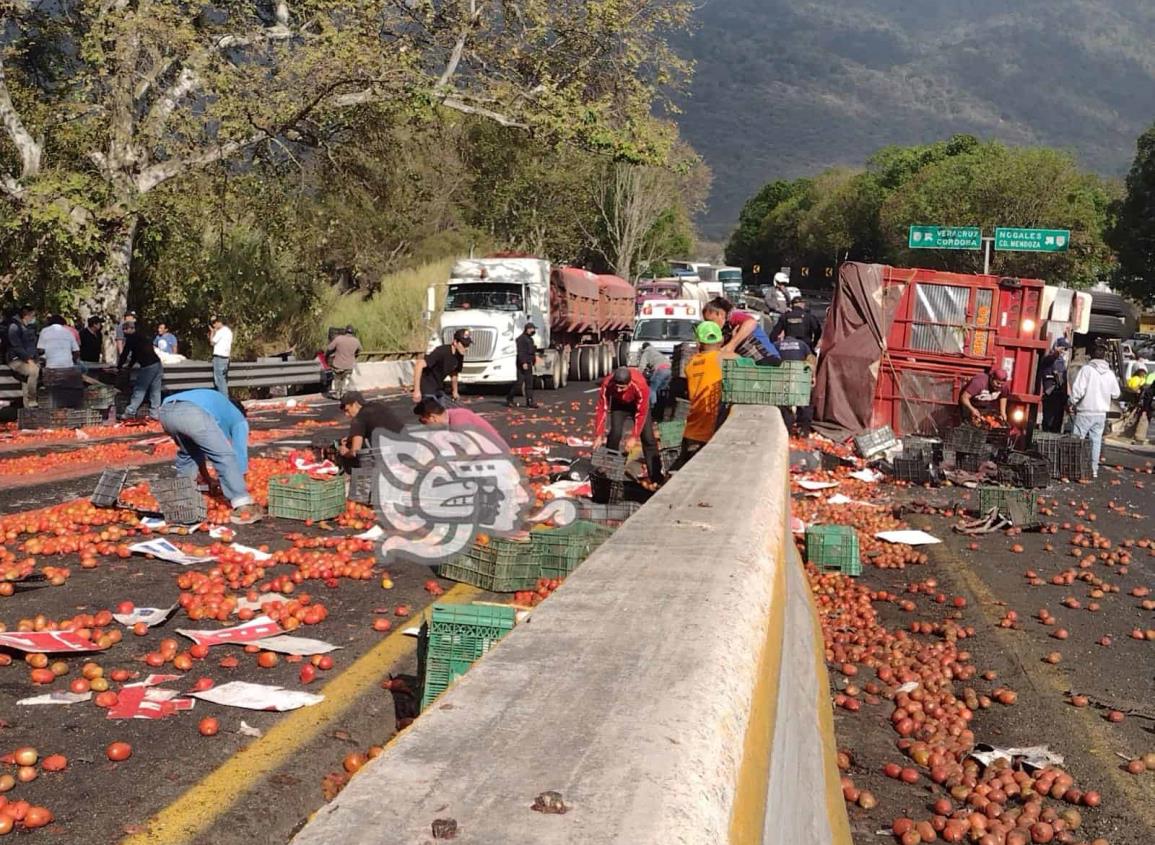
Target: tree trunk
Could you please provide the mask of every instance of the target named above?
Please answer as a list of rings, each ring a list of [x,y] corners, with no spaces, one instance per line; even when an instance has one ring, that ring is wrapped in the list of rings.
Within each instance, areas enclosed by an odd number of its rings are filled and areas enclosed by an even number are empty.
[[[136,213],[130,213],[118,221],[108,232],[102,261],[90,292],[79,303],[80,316],[86,321],[90,316],[102,316],[105,320],[103,344],[103,360],[111,362],[116,360],[115,334],[116,327],[126,313],[129,288],[129,276],[135,236],[139,220]]]

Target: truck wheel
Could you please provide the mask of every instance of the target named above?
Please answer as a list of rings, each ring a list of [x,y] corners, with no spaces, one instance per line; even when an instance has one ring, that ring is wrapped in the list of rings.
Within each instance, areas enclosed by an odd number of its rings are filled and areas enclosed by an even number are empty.
[[[1088,323],[1088,334],[1111,338],[1123,338],[1125,334],[1125,319],[1121,316],[1102,315],[1091,313]]]
[[[559,352],[559,363],[558,367],[559,381],[559,386],[562,388],[566,387],[569,381],[571,369],[570,356],[567,349],[563,352]]]
[[[580,365],[580,350],[576,347],[569,347],[565,350],[566,354],[566,361],[568,373],[568,380],[577,382],[582,380]]]
[[[1092,314],[1119,316],[1125,315],[1127,310],[1127,301],[1120,295],[1109,292],[1092,292]]]
[[[593,359],[591,347],[586,346],[582,346],[577,348],[579,367],[579,380],[588,382],[597,379],[593,367]]]
[[[561,379],[561,374],[562,370],[561,365],[560,356],[554,355],[551,362],[551,372],[542,377],[542,385],[544,390],[554,390],[558,389]]]
[[[604,344],[599,347],[599,354],[601,359],[603,375],[608,374],[615,368],[614,356],[615,352],[613,344]]]
[[[619,341],[616,346],[617,350],[617,360],[614,367],[628,366],[630,354],[630,345],[629,341]]]
[[[602,370],[602,359],[599,346],[592,346],[587,348],[591,362],[590,367],[593,381],[599,381],[605,374]]]

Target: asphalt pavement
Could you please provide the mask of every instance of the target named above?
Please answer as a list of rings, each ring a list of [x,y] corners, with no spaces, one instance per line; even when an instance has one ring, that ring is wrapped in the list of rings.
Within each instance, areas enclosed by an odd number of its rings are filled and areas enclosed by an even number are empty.
[[[0,671],[0,753],[30,744],[43,756],[60,753],[68,757],[68,768],[19,785],[6,796],[48,806],[55,815],[51,841],[180,845],[185,842],[231,845],[284,842],[324,801],[323,782],[327,774],[341,771],[345,756],[387,743],[417,710],[416,639],[400,633],[435,599],[426,588],[433,571],[412,563],[382,564],[379,552],[372,579],[339,579],[335,587],[307,579],[299,587],[327,605],[329,617],[294,633],[338,645],[331,668],[306,687],[298,680],[302,664],[281,659],[271,668],[258,667],[255,656],[233,646],[218,646],[168,687],[186,692],[197,678],[275,684],[325,695],[323,703],[288,713],[258,712],[198,702],[192,711],[157,720],[112,720],[91,701],[65,705],[17,706],[16,700],[64,688],[81,673],[82,657],[66,658],[70,671],[49,686],[34,686],[20,654]],[[70,567],[71,576],[62,587],[36,586],[0,600],[0,620],[11,630],[24,618],[60,619],[111,608],[127,599],[139,606],[167,607],[178,599],[177,575],[211,569],[210,563],[185,567],[140,557],[102,556],[96,569],[81,569],[77,554],[41,555],[36,563]],[[575,451],[558,443],[568,436],[591,436],[593,397],[585,383],[539,394],[540,410],[507,410],[500,395],[465,396],[463,402],[487,418],[513,446],[546,446],[556,455],[571,456]],[[166,638],[177,639],[182,650],[190,645],[175,628],[216,628],[216,622],[191,623],[179,608],[168,621],[138,638],[125,629],[122,641],[92,658],[109,674],[114,669],[175,673],[170,663],[154,669],[140,661]],[[5,479],[0,495],[0,515],[11,516],[90,494],[100,465],[81,477],[49,483],[36,476]],[[254,414],[255,429],[285,428],[310,417],[323,424],[287,435],[291,448],[302,448],[317,430],[343,431],[346,423],[334,402],[312,402],[308,414],[289,413],[283,408]],[[251,546],[288,547],[283,535],[296,531],[318,537],[348,536],[354,529],[270,519],[237,531],[237,541]],[[129,476],[129,485],[167,473],[166,463],[151,463],[143,450]],[[105,747],[116,740],[130,743],[134,752],[127,761],[112,763],[106,758]],[[467,601],[484,595],[441,580],[448,600]],[[219,734],[207,737],[197,731],[204,717],[219,718]],[[405,396],[386,399],[408,418],[413,404]],[[382,616],[393,621],[392,631],[380,634],[371,624]],[[6,540],[9,550],[22,557],[25,536]],[[269,456],[286,446],[273,442],[254,452]],[[394,690],[383,690],[380,682],[395,677],[403,682]],[[219,665],[226,654],[238,658],[235,669]],[[22,454],[42,454],[65,445],[45,450],[33,444]],[[392,577],[392,589],[382,589],[384,572]],[[411,608],[407,618],[395,615],[402,604]]]

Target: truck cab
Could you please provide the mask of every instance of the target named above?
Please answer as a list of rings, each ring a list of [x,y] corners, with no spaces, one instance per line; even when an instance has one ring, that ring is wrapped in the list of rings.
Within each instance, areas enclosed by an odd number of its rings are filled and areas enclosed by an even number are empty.
[[[715,269],[716,280],[722,285],[722,295],[733,302],[737,302],[742,292],[743,285],[742,272],[740,268],[727,266]]]
[[[694,300],[655,300],[644,302],[639,311],[629,349],[629,364],[637,365],[644,344],[648,343],[671,358],[675,347],[682,343],[696,341],[695,328],[701,321],[701,303]]]

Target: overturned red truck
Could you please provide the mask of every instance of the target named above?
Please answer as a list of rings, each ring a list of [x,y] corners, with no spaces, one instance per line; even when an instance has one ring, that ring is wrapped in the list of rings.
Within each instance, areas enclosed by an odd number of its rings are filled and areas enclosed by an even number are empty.
[[[1053,337],[1069,335],[1083,301],[1068,290],[1048,286],[1041,280],[982,275],[972,275],[849,262],[841,266],[836,290],[826,320],[814,388],[815,417],[832,435],[850,436],[888,424],[896,434],[935,434],[959,424],[958,394],[974,376],[996,367],[1008,372],[1008,418],[1013,428],[1024,433],[1034,428],[1040,399],[1036,381],[1039,361]]]

